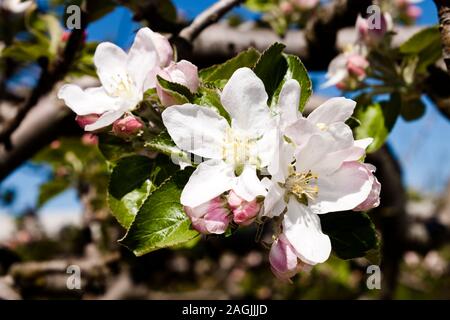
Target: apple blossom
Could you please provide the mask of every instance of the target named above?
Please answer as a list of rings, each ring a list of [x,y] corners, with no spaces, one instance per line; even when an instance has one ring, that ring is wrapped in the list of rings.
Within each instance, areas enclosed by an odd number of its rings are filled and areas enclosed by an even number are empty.
[[[351,51],[345,52],[338,55],[331,61],[326,75],[327,81],[322,86],[323,88],[335,85],[340,86],[344,89],[354,87],[366,77],[366,70],[369,66],[369,63],[366,58],[364,53],[357,52],[359,50],[352,49]]]
[[[253,199],[252,201],[247,201],[238,196],[232,189],[227,198],[228,204],[232,211],[233,217],[233,221],[239,225],[243,225],[245,226],[250,224],[254,221],[260,210],[261,206],[257,199]]]
[[[358,37],[360,41],[369,46],[375,46],[380,43],[387,32],[392,31],[393,27],[393,23],[391,15],[388,13],[383,13],[380,17],[380,23],[379,27],[369,25],[368,19],[363,18],[359,15],[356,22],[356,28],[358,32]]]
[[[317,6],[319,4],[320,0],[293,0],[294,5],[301,10],[310,10]]]
[[[97,121],[85,126],[85,130],[90,131],[96,130],[110,125],[126,113],[135,109],[142,99],[145,91],[150,88],[154,88],[156,84],[156,74],[160,68],[167,65],[172,54],[172,50],[169,43],[162,35],[155,33],[148,28],[142,28],[137,33],[133,44],[128,54],[114,44],[107,42],[102,43],[97,47],[94,57],[94,61],[102,86],[83,90],[78,86],[71,84],[64,85],[58,92],[58,97],[63,100],[77,115],[82,116],[92,114],[100,115]]]
[[[226,199],[220,196],[219,196],[212,199],[207,202],[195,207],[191,207],[185,206],[184,209],[191,221],[193,228],[203,234],[221,234],[225,232],[231,219],[231,212],[228,206]]]
[[[369,164],[364,164],[368,172],[373,173],[369,175],[369,179],[370,179],[372,183],[372,187],[370,192],[367,198],[360,204],[355,208],[352,210],[359,211],[366,211],[376,207],[380,204],[380,197],[381,185],[377,179],[373,174],[376,169],[373,165]]]
[[[30,0],[29,1],[13,0],[0,0],[0,8],[7,11],[17,14],[23,13],[24,12],[30,8],[34,3],[34,1]]]
[[[160,71],[158,74],[160,76],[166,80],[184,85],[186,87],[192,92],[196,92],[198,88],[199,84],[198,71],[197,67],[191,63],[185,60],[182,60],[176,63],[172,62],[169,66]],[[172,96],[163,89],[159,83],[157,83],[156,86],[158,96],[163,106],[170,106],[176,104],[177,102],[176,98]]]
[[[285,234],[280,234],[279,236],[272,244],[269,255],[269,260],[271,267],[271,269],[275,276],[281,280],[288,280],[296,274],[301,270],[301,263],[299,263],[297,255],[289,242],[284,235]]]
[[[272,179],[264,178],[262,181],[267,189],[267,194],[264,200],[264,209],[262,215],[270,217],[278,216],[284,213],[283,220],[283,233],[298,258],[305,263],[311,265],[323,262],[328,258],[331,250],[331,244],[329,238],[321,230],[320,220],[317,214],[348,210],[365,210],[376,205],[379,197],[379,183],[373,175],[374,167],[357,161],[365,154],[365,148],[371,143],[372,139],[366,139],[354,141],[352,132],[345,122],[352,114],[355,106],[355,101],[343,98],[334,98],[326,102],[315,110],[306,118],[301,117],[283,131],[288,140],[295,144],[295,148],[286,143],[281,150],[279,169],[288,173],[275,178],[273,172],[268,171],[272,174]]]
[[[96,114],[89,114],[81,116],[76,116],[75,120],[82,129],[83,127],[83,129],[88,125],[92,124],[96,122],[100,116]]]
[[[406,11],[407,16],[411,19],[414,20],[418,19],[422,14],[422,10],[420,7],[413,5],[409,5]]]
[[[294,10],[294,7],[291,1],[285,0],[286,1],[282,1],[279,6],[280,10],[286,15],[292,14]]]
[[[90,146],[97,145],[98,143],[98,137],[94,134],[90,133],[86,133],[82,135],[81,140],[82,144]]]
[[[247,201],[251,201],[257,197],[265,195],[266,191],[256,174],[256,170],[266,167],[272,159],[276,144],[277,129],[275,125],[275,121],[267,105],[268,97],[263,83],[250,68],[241,68],[235,71],[224,88],[220,98],[223,106],[230,116],[231,124],[213,108],[190,104],[172,106],[163,111],[162,116],[163,121],[170,135],[178,148],[207,159],[198,165],[182,192],[181,197],[181,203],[186,206],[195,207],[212,199],[225,192],[233,189],[237,195]]]
[[[134,135],[141,131],[143,129],[144,125],[141,120],[134,116],[130,115],[127,116],[114,122],[112,130],[114,134],[120,137],[126,138]]]

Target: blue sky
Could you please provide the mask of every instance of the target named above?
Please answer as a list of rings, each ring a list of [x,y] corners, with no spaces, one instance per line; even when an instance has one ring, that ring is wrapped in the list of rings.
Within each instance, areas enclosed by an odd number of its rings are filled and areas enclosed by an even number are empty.
[[[425,116],[416,121],[407,123],[401,119],[396,124],[389,138],[389,142],[392,146],[403,167],[405,184],[426,193],[443,191],[450,176],[450,149],[447,139],[450,135],[450,122],[441,117],[430,102],[426,101],[427,107]],[[131,14],[127,9],[120,8],[90,26],[88,32],[88,40],[105,41],[112,41],[125,48],[129,47],[133,40],[135,32],[140,25],[131,21]],[[24,165],[18,169],[1,184],[0,188],[14,187],[17,191],[17,201],[10,211],[17,213],[28,207],[34,206],[37,198],[39,185],[46,180],[48,173],[45,169],[39,169],[34,166]],[[75,191],[71,190],[49,202],[43,210],[58,210],[77,211],[81,210]],[[174,2],[179,10],[185,16],[191,18],[204,8],[210,5],[215,0],[175,0]],[[423,10],[423,14],[419,21],[420,24],[437,24],[436,12],[433,2],[426,0],[420,4]],[[339,91],[332,89],[323,90],[316,88],[315,93],[330,96],[339,95]],[[257,15],[241,8],[234,11],[249,19]],[[319,83],[323,81],[323,73],[312,73],[313,82]]]

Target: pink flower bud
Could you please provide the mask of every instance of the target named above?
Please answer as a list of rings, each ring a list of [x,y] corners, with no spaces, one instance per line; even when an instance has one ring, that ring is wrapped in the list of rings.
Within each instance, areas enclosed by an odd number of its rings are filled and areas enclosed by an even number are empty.
[[[355,76],[359,79],[362,80],[366,75],[366,69],[368,68],[369,64],[369,63],[365,57],[361,55],[357,54],[352,54],[352,55],[348,57],[347,64],[347,69],[349,73],[350,74]]]
[[[255,219],[261,208],[261,205],[255,199],[251,201],[246,201],[238,196],[232,189],[228,196],[227,201],[228,199],[228,204],[232,210],[233,214],[233,221],[238,224],[245,226],[251,224]]]
[[[381,185],[373,173],[374,173],[376,169],[373,165],[369,164],[363,164],[366,168],[369,180],[372,184],[372,188],[367,198],[353,210],[356,211],[366,211],[376,207],[380,204],[380,197]]]
[[[288,280],[300,271],[301,265],[295,252],[293,248],[284,234],[280,234],[280,236],[274,241],[270,250],[269,257],[269,261],[271,265],[272,272],[276,275],[275,276],[281,280]]]
[[[178,61],[180,62],[169,64],[171,65],[161,71],[157,74],[166,80],[173,82],[178,83],[188,88],[192,92],[196,92],[198,88],[199,84],[198,71],[197,67],[191,63],[185,60]],[[156,87],[158,96],[163,106],[169,106],[177,104],[177,99],[163,89],[157,81]]]
[[[54,149],[59,149],[61,145],[61,141],[59,140],[55,140],[50,143],[50,148],[56,150]]]
[[[286,15],[287,15],[291,14],[294,10],[294,8],[291,2],[287,1],[284,1],[280,3],[280,10]]]
[[[97,145],[98,143],[98,138],[95,134],[89,133],[84,133],[81,138],[82,144],[90,146],[91,145]]]
[[[194,208],[185,206],[184,209],[191,221],[194,229],[203,234],[223,234],[227,229],[231,219],[231,213],[227,205],[227,203],[223,198],[219,196],[205,203]]]
[[[367,45],[372,46],[376,46],[382,40],[386,33],[392,29],[392,18],[387,12],[381,15],[379,22],[379,25],[371,25],[371,23],[377,23],[375,18],[370,24],[368,19],[365,19],[360,16],[358,16],[356,23],[356,27],[358,34],[359,39]]]
[[[85,127],[86,126],[91,124],[97,121],[100,116],[97,114],[90,114],[88,115],[78,116],[77,115],[75,119],[80,127],[84,129]]]
[[[295,5],[301,10],[310,10],[317,6],[320,1],[321,0],[294,0]]]
[[[62,35],[61,36],[61,41],[63,42],[67,42],[69,40],[71,33],[71,31],[64,31]],[[83,33],[83,42],[85,42],[87,37],[87,33],[85,30]]]
[[[340,90],[347,90],[347,84],[346,86],[345,82],[342,81],[336,84],[336,88]]]
[[[112,130],[115,135],[120,137],[125,138],[132,136],[138,133],[144,126],[141,120],[131,115],[130,115],[118,120],[117,120],[113,123],[113,127]]]
[[[419,18],[422,14],[422,10],[420,7],[413,5],[409,5],[406,10],[406,14],[410,19],[415,20]]]

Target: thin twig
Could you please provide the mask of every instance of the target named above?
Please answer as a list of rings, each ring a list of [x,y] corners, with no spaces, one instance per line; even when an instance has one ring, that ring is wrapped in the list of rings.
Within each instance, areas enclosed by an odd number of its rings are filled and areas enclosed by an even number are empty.
[[[181,31],[179,36],[189,42],[191,42],[196,39],[199,34],[207,27],[216,22],[227,13],[234,7],[245,1],[243,0],[220,0],[204,11],[194,19],[192,23]]]

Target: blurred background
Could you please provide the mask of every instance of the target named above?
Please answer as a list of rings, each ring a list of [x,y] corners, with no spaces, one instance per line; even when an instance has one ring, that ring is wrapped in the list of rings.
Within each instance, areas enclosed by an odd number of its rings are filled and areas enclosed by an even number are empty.
[[[380,233],[392,235],[382,239],[384,245],[400,246],[395,237],[396,227],[390,227],[390,223],[402,224],[408,220],[408,236],[414,239],[414,244],[397,250],[384,251],[382,272],[387,274],[381,290],[369,290],[366,285],[368,260],[364,259],[345,261],[334,258],[295,278],[292,284],[279,282],[271,273],[267,258],[268,250],[254,241],[256,230],[246,229],[231,237],[202,239],[182,248],[160,250],[137,258],[115,242],[123,236],[124,231],[108,213],[105,194],[108,181],[108,170],[98,150],[95,137],[81,133],[72,118],[63,135],[55,139],[0,181],[0,298],[147,299],[374,299],[383,298],[406,299],[450,299],[450,249],[447,230],[450,226],[450,122],[440,114],[430,101],[426,100],[425,116],[410,123],[399,118],[388,139],[389,153],[402,170],[397,170],[405,191],[404,211],[401,217],[377,221]],[[90,23],[86,31],[86,43],[92,43],[91,52],[96,42],[111,41],[127,50],[131,44],[136,30],[145,24],[128,5],[116,5],[99,19]],[[39,60],[16,68],[13,76],[2,79],[10,91],[19,94],[29,92],[39,77]],[[179,22],[186,23],[216,1],[210,0],[173,0]],[[228,14],[223,23],[260,23],[262,14],[240,7]],[[82,290],[67,290],[65,270],[68,263],[81,265],[82,271]],[[437,24],[437,16],[434,2],[427,0],[418,4],[422,12],[415,23],[419,26]],[[321,89],[320,85],[325,81],[325,71],[315,70],[311,72],[315,95],[323,97],[341,95],[338,89]],[[40,13],[53,13],[62,20],[65,2],[36,1]],[[29,37],[24,30],[16,35],[16,42]],[[394,192],[388,195],[393,203],[403,196]],[[85,73],[93,72],[86,65]],[[2,28],[10,28],[4,23],[0,23]],[[376,221],[376,209],[371,215]],[[372,160],[377,165],[380,157]]]

